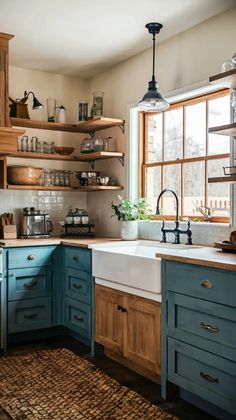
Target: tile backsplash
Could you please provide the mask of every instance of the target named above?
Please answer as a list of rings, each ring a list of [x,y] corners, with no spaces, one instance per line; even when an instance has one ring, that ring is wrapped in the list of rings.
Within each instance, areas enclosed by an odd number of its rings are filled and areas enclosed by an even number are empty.
[[[16,191],[0,190],[0,214],[6,212],[10,212],[14,213],[15,222],[17,226],[18,235],[20,235],[21,221],[22,211],[23,207],[33,207],[49,214],[53,224],[53,229],[52,236],[58,236],[61,232],[61,227],[59,223],[60,220],[64,220],[69,206],[72,205],[73,208],[83,208],[87,209],[87,194],[83,193],[58,191],[32,191],[28,190],[24,191]]]

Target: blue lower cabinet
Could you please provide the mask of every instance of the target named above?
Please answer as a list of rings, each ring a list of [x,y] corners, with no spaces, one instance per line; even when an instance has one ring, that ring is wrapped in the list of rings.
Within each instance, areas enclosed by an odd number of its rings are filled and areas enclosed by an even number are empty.
[[[22,300],[10,302],[8,304],[8,333],[12,333],[24,331],[29,331],[43,328],[47,328],[52,326],[52,316],[51,297],[47,298],[43,298]]]
[[[70,297],[76,300],[89,304],[91,303],[91,274],[87,272],[81,271],[70,267],[66,267],[65,274],[66,278],[65,279],[65,294]]]
[[[56,247],[52,246],[34,246],[32,247],[12,248],[8,250],[8,268],[10,269],[14,268],[18,268],[37,267],[48,266],[52,264],[53,253]]]
[[[174,339],[168,337],[168,379],[172,382],[184,389],[212,403],[233,414],[236,414],[236,363],[226,359]]]
[[[65,265],[69,267],[84,271],[91,272],[91,251],[85,248],[66,246],[65,247]]]
[[[10,269],[8,272],[8,300],[11,301],[23,299],[35,298],[40,297],[46,297],[51,295],[51,267],[36,267],[34,268]]]
[[[65,300],[65,314],[64,325],[68,328],[84,337],[91,339],[91,307],[84,303],[79,302],[73,299],[66,297]]]

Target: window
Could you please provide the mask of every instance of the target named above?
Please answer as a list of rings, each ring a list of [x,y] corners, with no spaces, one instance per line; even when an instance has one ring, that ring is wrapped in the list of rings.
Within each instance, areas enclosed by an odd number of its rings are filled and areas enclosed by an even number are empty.
[[[228,183],[208,184],[208,177],[224,176],[223,167],[229,165],[230,142],[227,136],[208,134],[209,127],[230,123],[230,97],[228,89],[181,102],[172,104],[168,110],[160,113],[143,113],[143,149],[141,167],[141,189],[142,196],[146,197],[151,209],[155,214],[157,198],[163,188],[173,189],[179,197],[181,217],[202,218],[199,207],[204,206],[209,208],[212,216],[216,217],[218,221],[228,221],[230,212],[230,188]],[[163,215],[173,217],[176,210],[173,195],[166,193],[162,198],[161,206]]]

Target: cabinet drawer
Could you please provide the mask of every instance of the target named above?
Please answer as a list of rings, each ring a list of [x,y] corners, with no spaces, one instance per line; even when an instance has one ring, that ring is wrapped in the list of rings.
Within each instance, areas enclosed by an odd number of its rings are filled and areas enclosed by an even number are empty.
[[[202,342],[204,347],[214,353],[218,351],[222,352],[222,355],[225,356],[225,352],[229,352],[227,357],[232,357],[233,353],[236,362],[236,312],[235,308],[226,306],[219,304],[210,302],[171,292],[169,292],[168,301],[168,316],[169,322],[168,326],[169,336],[173,337],[188,343],[198,346],[199,347]],[[216,343],[220,344],[219,349],[216,345]],[[202,338],[204,341],[200,342]]]
[[[51,319],[51,298],[43,298],[39,299],[34,299],[21,301],[9,302],[8,307],[8,332],[10,333],[37,329],[51,327],[52,322]]]
[[[83,303],[78,302],[73,299],[65,298],[65,323],[64,321],[65,326],[74,331],[78,333],[82,336],[89,338],[91,338],[91,307]]]
[[[51,267],[35,267],[37,268],[15,269],[9,270],[8,277],[8,300],[12,301],[20,299],[26,299],[40,297],[45,297],[50,296],[51,292]]]
[[[207,352],[173,339],[168,338],[168,377],[170,381],[212,403],[234,414],[236,413],[236,364],[229,360],[219,357]]]
[[[89,250],[80,248],[78,247],[65,247],[65,265],[69,267],[77,269],[88,272],[91,272],[91,253]]]
[[[230,306],[236,306],[236,301],[235,297],[236,291],[236,273],[232,273],[227,271],[200,267],[196,265],[183,264],[170,262],[166,264],[166,276],[167,290],[173,291],[191,296],[226,304]]]
[[[45,247],[47,246],[38,247],[34,247],[20,248],[10,249],[8,252],[8,269],[15,268],[23,268],[41,266],[47,266],[51,265],[52,261],[52,255],[55,247]]]
[[[68,267],[66,267],[66,278],[65,291],[66,295],[72,298],[88,304],[90,304],[91,300],[91,275],[87,272],[82,271],[78,270]]]

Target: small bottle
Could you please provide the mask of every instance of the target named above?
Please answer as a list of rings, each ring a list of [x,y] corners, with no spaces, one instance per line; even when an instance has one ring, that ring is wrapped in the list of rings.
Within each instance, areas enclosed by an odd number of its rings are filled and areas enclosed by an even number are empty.
[[[74,223],[73,212],[71,205],[68,210],[68,212],[66,218],[66,224],[72,224]]]
[[[57,116],[57,122],[61,123],[65,123],[66,121],[66,108],[62,105],[59,107],[57,107],[58,111]]]

